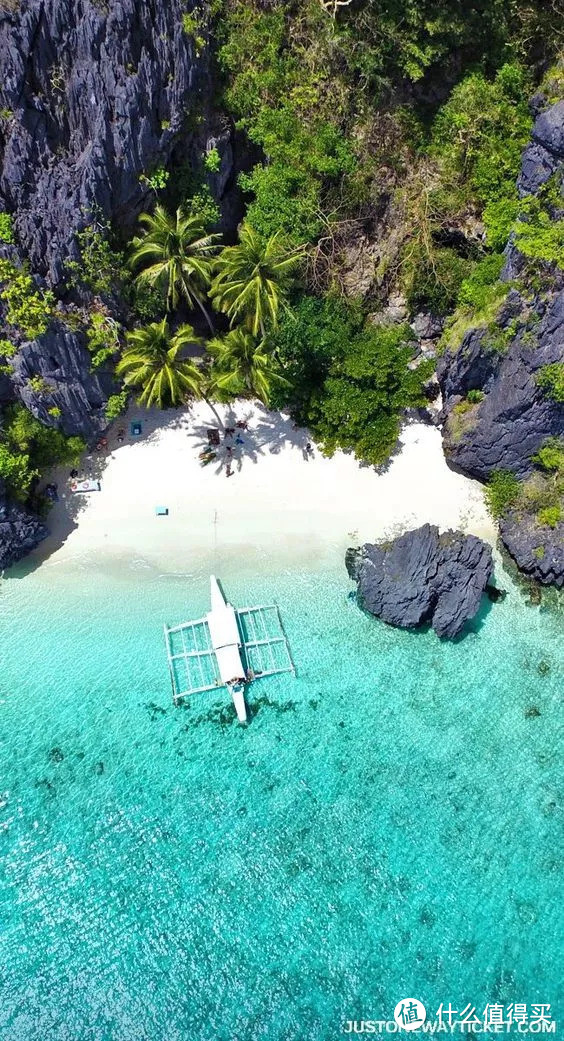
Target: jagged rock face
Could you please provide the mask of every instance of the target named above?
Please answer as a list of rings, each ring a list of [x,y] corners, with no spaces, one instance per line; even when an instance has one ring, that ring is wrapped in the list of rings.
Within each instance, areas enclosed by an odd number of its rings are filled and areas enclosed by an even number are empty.
[[[549,107],[538,116],[532,129],[532,140],[523,153],[521,170],[517,183],[520,196],[536,194],[541,186],[556,172],[564,159],[564,100]]]
[[[38,545],[49,533],[42,521],[26,512],[23,508],[5,499],[3,483],[0,479],[0,572],[14,564]]]
[[[72,332],[60,322],[54,322],[46,333],[38,340],[25,343],[12,360],[14,372],[12,383],[15,394],[36,418],[48,426],[59,426],[66,435],[78,435],[90,442],[107,426],[104,407],[108,397],[116,389],[112,375],[102,370],[91,372],[91,356],[85,346],[83,334]],[[34,377],[40,377],[44,384],[43,389],[35,390],[30,382]],[[60,408],[60,417],[51,415],[49,410]]]
[[[482,595],[493,572],[492,549],[478,538],[451,531],[440,535],[437,526],[426,525],[406,533],[390,543],[365,544],[360,551],[348,551],[347,568],[358,584],[358,598],[361,606],[389,624],[404,628],[412,628],[429,623],[440,637],[455,637],[478,611]]]
[[[560,587],[564,586],[564,523],[560,523],[553,529],[538,525],[531,517],[525,520],[515,512],[511,512],[500,521],[500,534],[505,546],[521,571],[528,576],[543,584]]]
[[[192,37],[182,29],[182,15],[194,7],[193,3],[175,0],[23,0],[13,11],[0,10],[0,108],[5,112],[0,124],[0,194],[8,211],[15,211],[15,228],[33,269],[47,275],[54,286],[62,279],[64,258],[75,254],[74,231],[85,226],[94,209],[119,225],[130,227],[151,190],[138,179],[169,160],[176,138],[196,109],[198,93],[207,80],[207,55],[197,55]]]
[[[531,458],[548,438],[560,436],[564,431],[564,409],[537,386],[535,376],[541,366],[564,361],[564,292],[559,292],[546,302],[537,304],[536,314],[541,318],[537,326],[521,327],[504,353],[483,347],[488,333],[483,329],[470,330],[455,353],[445,353],[439,360],[437,368],[445,409],[444,450],[449,463],[471,476],[485,481],[494,470],[509,469],[522,478],[533,470]],[[462,428],[455,421],[453,409],[472,390],[482,390],[486,397],[465,416]],[[522,311],[519,294],[513,292],[499,324],[502,330]]]

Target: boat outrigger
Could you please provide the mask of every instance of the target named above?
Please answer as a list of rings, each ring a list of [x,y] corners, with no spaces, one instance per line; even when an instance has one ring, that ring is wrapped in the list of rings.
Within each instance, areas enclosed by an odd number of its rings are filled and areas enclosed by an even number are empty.
[[[193,694],[225,686],[231,695],[239,721],[246,722],[245,685],[251,681],[266,676],[295,670],[277,606],[273,604],[237,609],[226,601],[215,576],[210,576],[211,609],[203,618],[164,628],[174,703]]]

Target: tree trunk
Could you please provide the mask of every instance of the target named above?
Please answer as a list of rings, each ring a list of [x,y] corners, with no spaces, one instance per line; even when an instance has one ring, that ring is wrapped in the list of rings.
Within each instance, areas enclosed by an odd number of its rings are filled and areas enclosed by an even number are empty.
[[[202,303],[198,297],[199,296],[193,295],[198,305],[205,317],[212,336],[215,332],[215,330],[210,317],[207,310]]]
[[[219,426],[224,430],[224,425],[222,420],[211,400],[204,394],[202,394],[203,399],[210,409],[214,415],[217,421]]]

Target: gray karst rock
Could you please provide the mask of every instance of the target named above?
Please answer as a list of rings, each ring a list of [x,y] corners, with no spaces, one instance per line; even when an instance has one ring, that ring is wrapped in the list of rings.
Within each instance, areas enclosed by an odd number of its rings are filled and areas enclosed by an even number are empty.
[[[182,129],[186,135],[187,121],[198,122],[202,91],[210,91],[207,53],[183,27],[183,15],[203,6],[182,0],[155,0],[151,3],[123,0],[95,3],[90,0],[27,0],[0,13],[0,108],[4,114],[0,124],[0,152],[2,156],[0,195],[8,212],[16,211],[15,228],[33,270],[47,275],[54,286],[61,280],[65,258],[74,252],[74,232],[84,227],[93,211],[128,230],[152,192],[140,177],[167,163]]]
[[[564,523],[560,522],[554,529],[536,523],[530,518],[525,519],[511,511],[500,522],[500,532],[503,543],[520,570],[526,575],[543,584],[560,587],[564,586]]]
[[[531,458],[548,438],[561,436],[564,431],[564,409],[537,385],[535,376],[541,367],[564,360],[564,291],[538,305],[537,311],[528,313],[517,292],[510,293],[514,306],[508,306],[498,321],[500,330],[508,329],[512,321],[522,322],[504,350],[488,347],[489,330],[481,328],[469,330],[456,353],[445,352],[438,362],[437,371],[444,404],[444,450],[449,463],[466,474],[485,481],[494,470],[508,469],[520,476],[528,475],[533,469]],[[485,398],[460,418],[455,408],[472,390],[482,390]]]
[[[117,388],[111,372],[102,369],[91,371],[91,356],[85,345],[84,334],[72,331],[61,322],[54,321],[46,333],[36,340],[25,343],[11,360],[14,372],[11,381],[15,396],[45,425],[61,428],[66,435],[78,435],[90,442],[108,425],[104,407],[108,397]],[[34,381],[39,379],[43,385],[41,389],[34,389]],[[49,411],[60,408],[60,416],[52,416]]]
[[[452,531],[441,534],[436,526],[426,524],[389,542],[366,544],[358,551],[349,550],[347,554],[348,573],[358,582],[358,597],[361,607],[391,625],[408,629],[429,623],[440,637],[453,637],[460,633],[467,621],[475,616],[493,571],[492,552],[490,547],[476,537]]]
[[[532,130],[532,140],[523,153],[521,170],[517,183],[518,189],[521,196],[537,193],[539,189],[558,169],[564,158],[564,99],[548,107],[538,115]]]
[[[48,534],[47,528],[43,522],[29,513],[20,506],[6,500],[4,483],[0,478],[0,572],[14,564],[38,545]]]
[[[511,239],[506,249],[506,260],[502,280],[521,279],[520,291],[512,288],[494,323],[469,329],[457,350],[445,352],[438,362],[437,372],[443,398],[443,436],[445,455],[451,467],[486,481],[494,471],[510,470],[523,480],[536,470],[532,458],[546,441],[564,436],[564,407],[537,384],[538,371],[544,366],[564,363],[564,275],[555,265],[545,265],[541,279],[529,279],[527,259],[519,252]],[[533,515],[513,512],[502,519],[499,530],[504,544],[523,572],[545,584],[563,585],[564,567],[561,523],[555,530],[540,524]],[[521,197],[536,192],[562,167],[564,156],[564,101],[547,107],[536,116],[531,143],[524,151],[518,185]],[[481,391],[484,396],[479,402],[467,401],[469,391]],[[558,215],[555,209],[549,211],[554,220]]]

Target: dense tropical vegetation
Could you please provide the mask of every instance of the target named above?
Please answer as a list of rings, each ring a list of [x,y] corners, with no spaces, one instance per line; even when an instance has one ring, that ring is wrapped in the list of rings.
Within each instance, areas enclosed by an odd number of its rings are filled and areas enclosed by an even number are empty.
[[[123,376],[126,387],[140,388],[139,401],[148,407],[155,405],[161,408],[171,405],[178,405],[188,396],[200,397],[203,389],[203,378],[201,369],[184,355],[187,349],[200,341],[191,325],[185,323],[172,334],[167,319],[160,320],[126,334],[126,348],[116,368],[117,374]]]
[[[560,186],[551,182],[538,198],[518,200],[515,177],[533,123],[527,100],[539,84],[549,102],[562,94],[563,75],[548,48],[556,37],[557,6],[534,0],[527,5],[485,0],[473,5],[441,0],[353,0],[334,4],[331,0],[215,0],[183,18],[183,30],[201,53],[211,32],[217,43],[218,106],[234,120],[255,161],[238,175],[247,210],[235,240],[219,235],[220,212],[210,186],[222,163],[216,147],[195,161],[144,173],[149,202],[133,241],[125,244],[95,213],[77,237],[77,255],[67,261],[67,291],[91,294],[92,305],[79,322],[95,368],[114,367],[123,384],[107,403],[107,418],[116,418],[133,393],[145,404],[169,407],[201,394],[224,400],[241,393],[290,410],[298,421],[307,425],[327,453],[341,446],[374,465],[384,463],[396,445],[403,410],[423,405],[432,363],[415,361],[410,326],[386,322],[385,305],[391,294],[401,294],[409,317],[422,309],[447,320],[441,348],[454,349],[472,324],[493,328],[508,287],[499,281],[506,241],[513,233],[532,276],[545,279],[551,264],[564,267],[561,220],[554,220]],[[0,365],[9,372],[14,343],[44,333],[54,315],[55,298],[10,260],[0,260],[0,295],[14,336],[0,342]],[[10,456],[14,426],[4,426],[0,475],[24,489]],[[562,401],[562,372],[551,366],[537,378],[544,395]],[[9,244],[15,239],[10,218],[0,214],[0,241]],[[359,276],[354,258],[361,256],[370,275]],[[35,472],[31,443],[26,473]],[[193,128],[203,116],[191,113]]]
[[[240,327],[229,331],[223,338],[215,338],[208,343],[207,348],[212,361],[209,377],[209,392],[219,400],[227,400],[238,395],[247,395],[257,398],[266,405],[270,404],[275,390],[290,385],[282,376],[273,351],[268,346],[264,339],[259,341],[252,331]]]
[[[276,326],[280,309],[285,303],[291,274],[296,269],[300,254],[296,250],[289,252],[279,230],[265,239],[246,221],[240,229],[238,245],[225,248],[217,260],[215,277],[211,287],[210,296],[218,310],[225,312],[233,325],[237,322],[244,322],[255,336],[260,333],[264,338],[266,323]]]
[[[212,258],[217,251],[217,235],[208,234],[199,217],[179,208],[173,216],[158,203],[153,214],[145,213],[139,218],[144,232],[133,241],[130,261],[132,268],[141,268],[136,280],[138,285],[155,287],[166,291],[166,306],[168,311],[176,310],[182,297],[190,307],[200,307],[212,332],[214,328],[204,303],[213,271]]]

